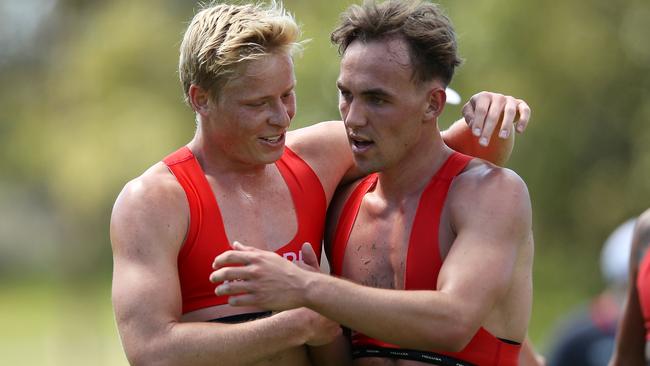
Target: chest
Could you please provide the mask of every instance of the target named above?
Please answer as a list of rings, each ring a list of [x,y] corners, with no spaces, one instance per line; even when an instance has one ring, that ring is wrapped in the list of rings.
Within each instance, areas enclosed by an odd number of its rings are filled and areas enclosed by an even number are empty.
[[[278,171],[268,177],[262,185],[254,182],[239,182],[235,184],[208,179],[216,200],[223,227],[229,242],[238,241],[261,249],[276,250],[292,240],[298,229],[298,222],[297,211],[291,191]]]
[[[443,201],[434,206],[421,201],[418,196],[398,206],[388,206],[374,200],[372,196],[366,195],[361,203],[345,249],[342,268],[342,276],[361,284],[378,288],[397,289],[414,288],[435,288],[436,279],[442,263],[452,244],[455,237],[450,220],[448,211]]]

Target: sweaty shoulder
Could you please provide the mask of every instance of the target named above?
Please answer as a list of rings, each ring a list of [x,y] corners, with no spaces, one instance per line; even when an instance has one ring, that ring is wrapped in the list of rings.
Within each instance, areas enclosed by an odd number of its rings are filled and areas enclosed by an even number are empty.
[[[170,251],[178,251],[186,233],[189,216],[189,209],[184,191],[176,179],[161,161],[147,170],[140,176],[127,183],[116,200],[111,217],[111,241],[115,252],[123,250],[131,254],[149,254],[150,245],[163,249],[165,245]]]
[[[488,162],[478,159],[473,159],[462,173],[456,177],[450,189],[447,201],[452,217],[455,222],[493,217],[500,218],[513,224],[519,223],[528,229],[531,225],[532,217],[529,193],[525,182],[512,170],[496,166]]]
[[[319,123],[292,131],[287,134],[287,146],[304,160],[315,172],[322,184],[329,202],[339,183],[347,172],[352,169],[353,165],[352,154],[349,147],[343,122],[339,121],[329,121]]]

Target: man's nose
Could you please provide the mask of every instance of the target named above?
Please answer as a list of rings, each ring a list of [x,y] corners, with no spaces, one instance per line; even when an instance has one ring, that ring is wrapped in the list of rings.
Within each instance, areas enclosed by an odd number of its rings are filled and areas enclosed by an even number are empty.
[[[277,102],[274,106],[271,117],[269,119],[270,124],[282,127],[289,127],[291,120],[291,112],[285,104],[281,102]]]
[[[346,113],[343,117],[345,125],[348,127],[361,127],[366,125],[367,121],[364,108],[360,103],[354,100],[348,104]]]

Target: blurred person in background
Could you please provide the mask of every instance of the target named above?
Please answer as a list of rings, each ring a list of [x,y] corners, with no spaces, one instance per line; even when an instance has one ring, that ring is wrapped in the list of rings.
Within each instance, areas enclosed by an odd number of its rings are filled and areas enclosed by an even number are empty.
[[[650,256],[647,251],[650,246],[650,209],[639,216],[635,226],[630,254],[629,273],[629,286],[627,294],[626,303],[617,334],[615,350],[610,365],[615,366],[643,366],[650,365]]]
[[[611,358],[614,348],[616,328],[620,319],[625,299],[625,294],[628,287],[628,276],[629,256],[634,227],[636,219],[630,219],[616,228],[606,240],[601,250],[600,265],[601,273],[606,284],[606,288],[587,305],[571,313],[568,318],[562,321],[554,342],[548,354],[548,366],[572,366],[576,365],[591,366],[606,366]]]
[[[448,18],[436,4],[418,1],[367,2],[347,8],[331,38],[341,52],[341,66],[337,85],[340,92],[339,107],[357,168],[369,176],[339,189],[328,214],[326,245],[334,277],[290,263],[273,253],[236,243],[235,248],[216,257],[212,282],[227,281],[217,287],[218,295],[230,295],[230,305],[257,306],[276,311],[308,307],[351,329],[353,365],[463,365],[502,366],[517,365],[521,346],[526,336],[531,311],[533,248],[531,205],[526,185],[514,172],[451,150],[442,140],[437,122],[445,104],[445,89],[459,64],[455,33]],[[312,248],[305,244],[302,256],[316,262]]]
[[[312,243],[316,259],[321,248],[326,209],[339,183],[360,176],[354,166],[343,123],[339,121],[327,122],[290,132],[288,128],[295,113],[294,75],[292,54],[298,45],[299,29],[294,20],[280,5],[212,5],[198,12],[189,25],[181,45],[179,71],[186,100],[196,115],[197,129],[191,141],[127,184],[116,200],[111,219],[111,238],[114,260],[112,297],[116,319],[125,353],[132,364],[249,365],[310,365],[310,357],[319,354],[319,347],[339,339],[340,326],[306,307],[274,314],[256,307],[230,307],[225,296],[216,296],[209,279],[213,257],[230,248],[231,241],[240,240],[260,249],[272,251],[287,259],[300,261],[303,242]],[[476,150],[502,163],[511,152],[513,122],[521,115],[517,130],[522,131],[528,121],[529,109],[523,101],[497,94],[479,93],[465,109],[465,113],[472,116],[472,130],[461,120],[447,137],[451,146],[479,145],[487,145],[493,130],[507,132],[494,145]],[[330,359],[330,364],[345,364],[347,359]],[[503,124],[496,128],[499,118],[504,111]]]

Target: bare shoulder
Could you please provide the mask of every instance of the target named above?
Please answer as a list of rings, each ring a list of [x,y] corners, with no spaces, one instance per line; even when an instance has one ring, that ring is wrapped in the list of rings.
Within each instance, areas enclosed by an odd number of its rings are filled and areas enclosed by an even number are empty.
[[[344,125],[342,121],[325,121],[287,132],[287,145],[298,154],[305,157],[311,157],[314,155],[322,155],[323,151],[343,146],[347,147],[347,139]]]
[[[512,170],[494,165],[479,159],[474,159],[462,173],[458,175],[451,186],[447,202],[451,210],[452,217],[463,219],[467,218],[481,220],[499,221],[512,224],[519,223],[528,229],[531,225],[532,219],[532,211],[528,189],[522,178]]]
[[[131,254],[145,254],[150,251],[145,250],[148,245],[169,245],[172,251],[176,243],[180,245],[187,229],[187,224],[189,216],[189,209],[184,191],[176,179],[161,161],[150,168],[141,175],[127,183],[119,195],[113,208],[110,227],[113,250],[115,255],[125,252]]]
[[[319,178],[326,192],[329,201],[336,188],[343,177],[353,166],[353,160],[351,151],[349,147],[344,124],[340,121],[329,121],[319,123],[292,131],[287,134],[287,146],[304,160],[315,172]]]

